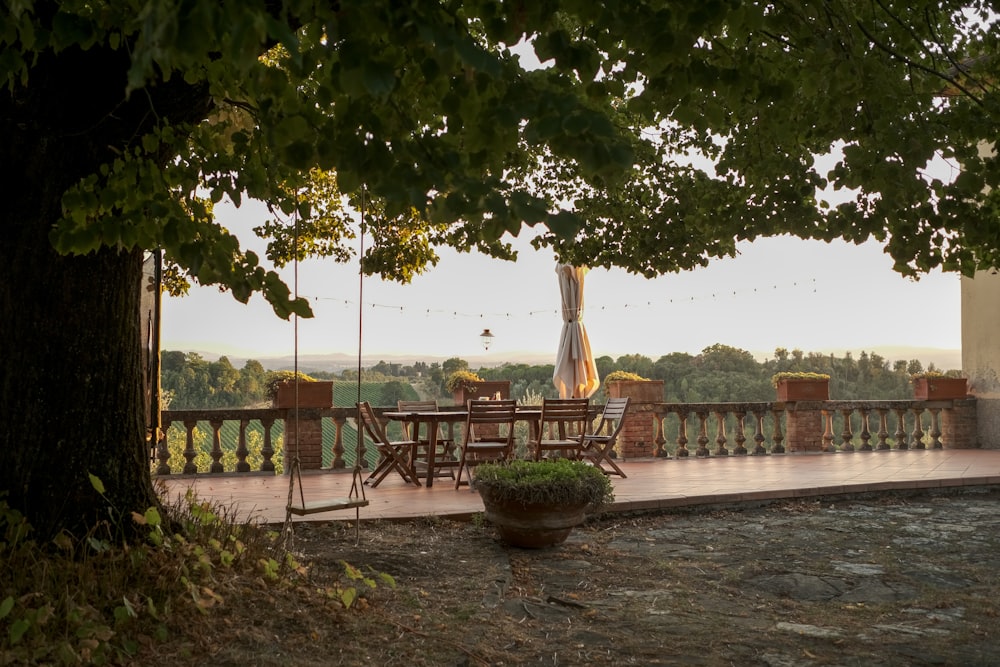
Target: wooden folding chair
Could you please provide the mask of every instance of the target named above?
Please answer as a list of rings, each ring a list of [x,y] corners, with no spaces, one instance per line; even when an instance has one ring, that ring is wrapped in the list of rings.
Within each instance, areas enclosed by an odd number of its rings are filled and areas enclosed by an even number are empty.
[[[416,463],[426,463],[428,460],[429,434],[419,435],[419,424],[403,421],[402,426],[405,439],[417,440],[418,445]],[[448,460],[455,461],[455,442],[452,432],[452,428],[449,423],[448,429],[449,433],[445,434],[445,429],[438,425],[437,439],[438,451],[434,454],[438,460]],[[397,408],[398,412],[439,412],[439,406],[437,400],[417,400],[413,401],[397,400]],[[452,472],[447,470],[447,475],[453,478]]]
[[[516,415],[516,400],[479,400],[473,399],[468,401],[468,408],[455,486],[456,490],[463,484],[462,475],[464,470],[468,479],[465,483],[470,484],[472,479],[471,469],[476,465],[483,462],[509,461],[513,458],[514,442],[514,426]],[[481,433],[477,436],[477,426]]]
[[[617,464],[612,456],[619,435],[624,423],[624,418],[630,400],[627,396],[623,398],[611,398],[607,400],[599,422],[593,433],[584,435],[580,452],[580,459],[589,461],[607,475],[616,474],[623,478],[628,477]]]
[[[414,467],[414,462],[418,444],[416,440],[408,439],[393,441],[389,440],[382,425],[378,420],[370,404],[366,401],[357,404],[361,422],[358,429],[358,436],[362,437],[366,433],[373,442],[374,446],[380,455],[380,459],[376,467],[364,482],[374,488],[392,471],[396,471],[406,482],[421,486]]]
[[[545,398],[543,402],[539,421],[534,431],[532,440],[529,444],[535,460],[539,460],[548,452],[561,452],[565,458],[579,458],[583,436],[587,433],[589,422],[589,398],[555,399]]]

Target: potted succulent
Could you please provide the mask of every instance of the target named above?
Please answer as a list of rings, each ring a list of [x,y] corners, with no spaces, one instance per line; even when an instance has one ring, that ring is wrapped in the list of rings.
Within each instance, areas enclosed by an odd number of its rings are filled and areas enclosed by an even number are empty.
[[[587,514],[613,501],[613,488],[609,479],[599,468],[582,461],[558,459],[537,461],[517,460],[506,463],[483,463],[474,468],[474,486],[484,503],[486,519],[496,526],[502,540],[510,545],[527,548],[543,548],[563,543],[575,526],[583,522]]]
[[[772,376],[772,383],[777,391],[777,400],[782,401],[824,401],[829,400],[829,382],[830,378],[828,374],[809,372],[779,372]]]
[[[936,371],[928,371],[911,375],[911,379],[914,389],[914,397],[918,400],[942,400],[965,399],[968,393],[967,378],[950,375]]]

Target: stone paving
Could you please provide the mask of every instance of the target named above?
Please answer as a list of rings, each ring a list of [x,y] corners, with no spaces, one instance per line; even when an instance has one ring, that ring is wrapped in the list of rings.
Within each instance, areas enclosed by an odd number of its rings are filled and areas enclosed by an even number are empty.
[[[599,532],[577,531],[562,550],[515,553],[497,590],[490,589],[483,601],[520,621],[536,625],[547,636],[588,616],[607,619],[564,640],[596,652],[615,651],[623,664],[760,664],[776,667],[796,665],[1000,665],[1000,642],[997,573],[1000,568],[1000,494],[986,489],[971,493],[807,502],[764,508],[693,513],[642,522],[629,530],[597,528],[615,535],[602,543]],[[529,578],[545,595],[512,593]],[[592,577],[600,569],[616,569],[616,577]],[[622,639],[622,622],[628,622],[628,641]],[[708,641],[712,634],[725,642]]]

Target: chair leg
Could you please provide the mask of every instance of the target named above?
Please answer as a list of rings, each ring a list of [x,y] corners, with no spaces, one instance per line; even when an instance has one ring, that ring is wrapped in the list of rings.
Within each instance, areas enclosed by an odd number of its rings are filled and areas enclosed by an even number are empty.
[[[462,474],[464,469],[469,477],[469,484],[471,488],[471,475],[467,469],[466,452],[465,448],[463,448],[456,475],[455,488],[457,491],[460,487],[462,482]]]
[[[405,481],[416,486],[422,486],[413,467],[408,463],[409,458],[399,449],[383,450],[383,457],[364,483],[374,488],[392,471],[396,470]]]
[[[385,476],[391,468],[391,459],[384,454],[382,454],[381,458],[376,466],[364,481],[364,484],[369,485],[374,489]]]
[[[626,478],[627,476],[617,464],[611,456],[612,445],[610,444],[602,449],[594,449],[594,455],[591,459],[593,464],[603,471],[606,475],[610,475],[614,474]],[[613,469],[609,470],[604,467],[605,463]]]

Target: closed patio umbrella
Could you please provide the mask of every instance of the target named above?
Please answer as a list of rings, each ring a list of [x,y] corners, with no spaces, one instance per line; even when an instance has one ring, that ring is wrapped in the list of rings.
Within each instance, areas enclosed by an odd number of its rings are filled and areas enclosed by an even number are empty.
[[[561,263],[556,269],[562,300],[563,326],[558,349],[553,380],[561,398],[588,398],[598,389],[600,381],[587,334],[582,321],[584,299],[583,292],[584,276],[588,270],[586,267],[576,267]]]

